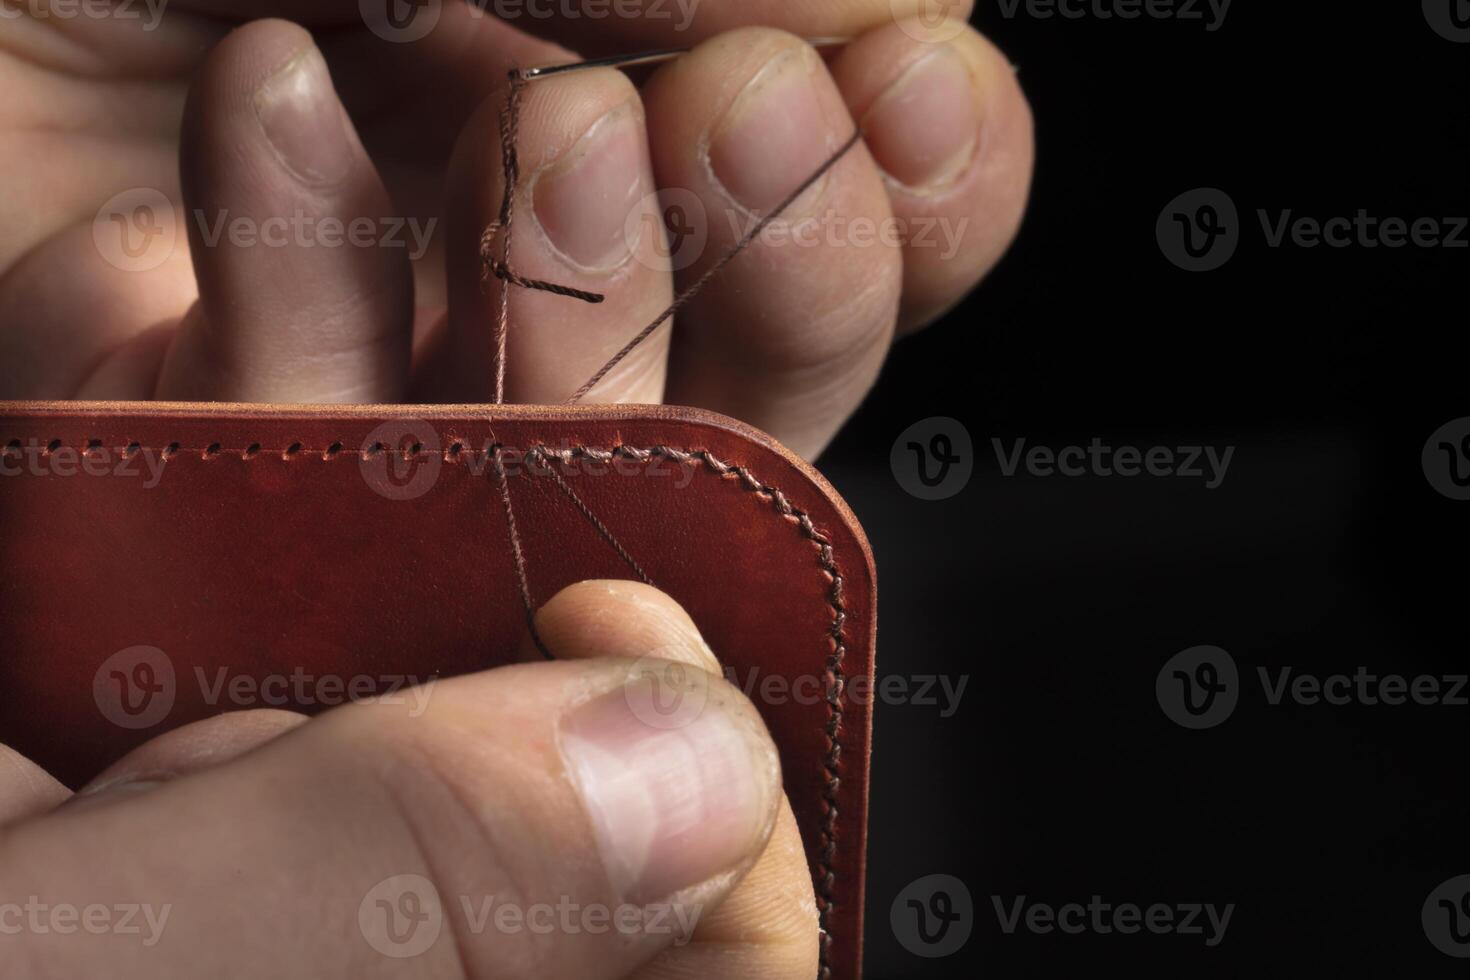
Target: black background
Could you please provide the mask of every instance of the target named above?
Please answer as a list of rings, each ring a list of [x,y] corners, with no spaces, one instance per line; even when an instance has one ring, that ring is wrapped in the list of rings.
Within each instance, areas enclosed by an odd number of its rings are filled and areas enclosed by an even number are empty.
[[[1135,976],[1298,976],[1329,965],[1365,975],[1463,976],[1466,963],[1435,951],[1420,925],[1420,906],[1436,884],[1469,871],[1466,706],[1268,705],[1255,671],[1463,674],[1470,619],[1464,577],[1470,504],[1444,498],[1427,483],[1420,450],[1440,424],[1469,415],[1463,289],[1470,249],[1269,247],[1257,215],[1442,218],[1467,215],[1470,48],[1435,34],[1418,2],[1367,5],[1234,2],[1218,31],[1198,20],[1005,17],[997,0],[982,0],[973,21],[1016,62],[1037,119],[1037,170],[1029,213],[1011,254],[960,310],[898,348],[872,397],[820,463],[873,539],[880,574],[879,674],[969,676],[957,714],[915,704],[877,704],[866,940],[868,976],[1051,977],[1124,966]],[[1112,445],[1237,447],[1224,483],[1213,491],[1192,479],[1002,476],[990,440],[1082,446],[1095,436]],[[1003,933],[991,902],[1002,901],[1236,904],[1222,943],[1207,949],[1201,936]],[[1220,727],[1192,732],[1169,721],[1155,699],[1154,679],[1170,655],[1203,643],[1227,649],[1241,669],[1241,704]],[[929,503],[906,494],[889,470],[889,447],[908,425],[934,415],[960,419],[975,442],[975,476],[957,497]],[[1189,274],[1164,259],[1154,223],[1170,199],[1197,186],[1222,188],[1240,209],[1241,247],[1221,270]],[[889,905],[909,881],[937,872],[961,878],[973,897],[974,932],[963,950],[942,960],[914,957],[893,936]]]

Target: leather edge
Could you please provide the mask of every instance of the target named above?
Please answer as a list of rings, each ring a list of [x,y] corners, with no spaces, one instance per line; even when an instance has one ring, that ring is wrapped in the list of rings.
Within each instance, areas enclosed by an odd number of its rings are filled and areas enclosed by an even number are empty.
[[[0,417],[28,416],[38,418],[130,415],[145,418],[254,418],[271,420],[398,417],[449,421],[460,419],[493,423],[497,419],[535,420],[666,420],[727,431],[776,456],[820,495],[844,526],[861,559],[861,569],[852,569],[844,558],[843,583],[853,581],[855,572],[865,577],[864,597],[871,611],[866,637],[865,679],[871,689],[876,663],[876,566],[868,538],[856,516],[838,492],[815,467],[763,431],[722,414],[702,409],[668,405],[612,404],[564,406],[463,404],[371,404],[363,405],[83,401],[0,401]],[[851,950],[852,960],[841,973],[860,977],[866,901],[859,901],[848,915],[853,935],[843,943]],[[866,848],[869,778],[859,781],[857,805],[864,816],[859,826],[859,840],[851,843],[859,881],[866,883]],[[862,711],[860,771],[870,773],[872,741],[872,711]]]

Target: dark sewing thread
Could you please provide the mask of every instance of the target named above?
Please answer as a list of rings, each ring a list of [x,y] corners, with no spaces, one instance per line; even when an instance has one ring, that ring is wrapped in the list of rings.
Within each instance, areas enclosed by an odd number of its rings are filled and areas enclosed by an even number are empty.
[[[506,103],[500,114],[504,190],[498,219],[488,224],[480,239],[479,252],[482,264],[482,284],[492,276],[507,284],[595,303],[604,302],[605,295],[519,275],[510,266],[511,235],[514,215],[514,202],[520,178],[517,147],[520,119],[521,93],[529,78],[525,71],[516,68],[509,73]],[[840,147],[783,200],[752,227],[709,268],[676,296],[672,303],[619,350],[567,399],[568,404],[579,402],[603,378],[696,295],[861,140],[861,130],[856,130]],[[509,328],[509,290],[503,287],[499,298],[496,334],[496,404],[503,403],[507,339]],[[494,239],[501,236],[502,259],[494,256]]]
[[[618,364],[649,337],[657,328],[674,315],[711,281],[715,276],[849,151],[861,137],[860,131],[854,133],[848,140],[794,191],[723,254],[720,259],[677,296],[671,305],[641,331],[585,382],[567,400],[568,404],[578,402]]]
[[[831,605],[836,614],[830,634],[834,647],[827,665],[829,719],[826,732],[830,750],[824,763],[827,779],[818,863],[823,873],[817,882],[819,921],[819,978],[831,977],[829,919],[835,903],[832,863],[836,851],[837,791],[840,784],[841,747],[837,739],[843,720],[842,697],[846,682],[842,664],[845,659],[843,581],[832,559],[830,543],[811,526],[810,517],[790,506],[778,492],[761,484],[742,468],[720,465],[715,470],[723,475],[729,470],[758,493],[770,494],[781,512],[795,517],[819,549],[821,567],[832,577]],[[496,357],[495,404],[504,402],[509,310],[509,285],[543,291],[592,303],[602,303],[604,295],[518,275],[510,266],[514,201],[520,177],[517,150],[521,92],[530,76],[518,69],[510,71],[506,103],[500,115],[504,192],[498,220],[488,225],[481,237],[482,284],[492,276],[503,282],[499,298],[495,334]],[[617,352],[567,399],[568,405],[579,401],[664,323],[668,321],[861,140],[861,129],[854,132],[827,160],[672,301],[670,305]],[[495,447],[495,468],[519,587],[532,640],[545,659],[554,659],[536,629],[526,561],[515,520],[508,478],[501,461],[501,448]],[[651,582],[636,561],[558,473],[551,471],[558,485],[605,539],[645,582]],[[502,238],[502,259],[494,258],[493,242],[497,234]]]

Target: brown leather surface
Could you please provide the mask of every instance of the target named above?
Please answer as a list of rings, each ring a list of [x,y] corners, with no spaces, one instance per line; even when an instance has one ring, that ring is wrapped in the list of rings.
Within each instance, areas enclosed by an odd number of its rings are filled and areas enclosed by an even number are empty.
[[[75,786],[132,747],[166,729],[240,705],[218,694],[218,679],[277,677],[283,707],[312,711],[331,696],[301,700],[282,676],[370,678],[378,688],[398,677],[448,676],[516,660],[525,618],[489,446],[502,445],[534,603],[583,579],[637,576],[547,471],[551,465],[651,579],[685,607],[765,717],[781,751],[787,790],[800,823],[827,929],[823,958],[833,977],[856,977],[860,969],[870,700],[849,696],[854,678],[872,682],[876,587],[871,554],[853,515],[815,471],[757,431],[709,412],[663,407],[416,406],[331,407],[101,403],[0,403],[0,447],[9,446],[0,480],[0,739]],[[162,718],[136,730],[116,724],[122,689],[103,662],[135,646],[163,651],[153,686],[172,676],[173,702],[134,700],[127,724]]]

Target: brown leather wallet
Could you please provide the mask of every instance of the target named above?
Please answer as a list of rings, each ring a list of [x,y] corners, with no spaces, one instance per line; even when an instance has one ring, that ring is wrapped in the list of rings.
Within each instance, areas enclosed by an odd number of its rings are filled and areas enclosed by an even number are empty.
[[[850,684],[872,682],[875,631],[875,574],[869,546],[854,516],[817,472],[760,431],[709,412],[660,406],[295,406],[0,402],[1,677],[0,738],[74,787],[137,744],[169,728],[239,706],[228,694],[240,682],[264,705],[314,712],[331,700],[291,678],[342,678],[343,696],[372,694],[408,680],[467,673],[519,659],[526,615],[495,463],[502,467],[525,560],[525,588],[533,605],[580,579],[645,577],[682,604],[764,716],[782,755],[786,786],[807,850],[822,918],[822,976],[859,976],[871,711],[869,699],[851,697]]]

